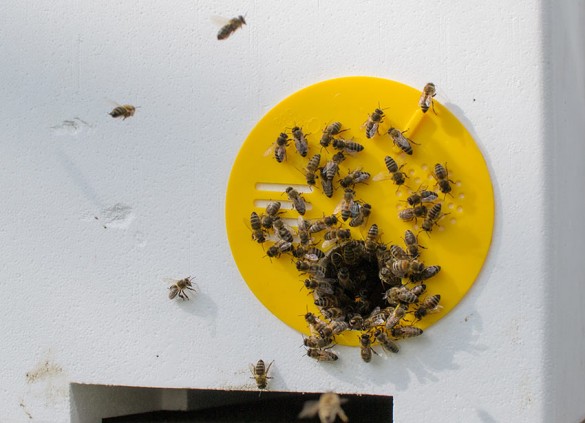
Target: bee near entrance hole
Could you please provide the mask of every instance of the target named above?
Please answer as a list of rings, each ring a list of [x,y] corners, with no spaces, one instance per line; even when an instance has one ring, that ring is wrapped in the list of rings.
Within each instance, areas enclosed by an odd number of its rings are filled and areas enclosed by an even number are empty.
[[[350,328],[359,330],[363,329],[357,321],[361,322],[367,320],[376,308],[383,309],[388,305],[384,297],[384,293],[393,286],[401,286],[401,278],[386,278],[383,282],[380,275],[384,265],[382,259],[386,254],[385,244],[375,243],[376,249],[362,241],[358,240],[350,240],[330,250],[323,260],[322,265],[325,270],[323,280],[328,281],[332,286],[334,294],[332,299],[327,301],[315,294],[315,303],[320,309],[322,314],[327,318],[346,321],[350,324]]]

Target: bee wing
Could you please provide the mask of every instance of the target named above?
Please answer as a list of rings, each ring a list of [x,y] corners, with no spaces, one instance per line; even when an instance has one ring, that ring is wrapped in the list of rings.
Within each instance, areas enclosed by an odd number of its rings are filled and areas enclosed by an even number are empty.
[[[334,246],[337,241],[337,238],[330,240],[325,240],[322,244],[322,249],[327,251],[328,250]]]
[[[388,180],[392,178],[391,177],[388,172],[385,172],[383,171],[374,176],[372,179],[374,181]]]
[[[230,22],[230,19],[222,16],[217,15],[213,15],[209,18],[212,22],[214,24],[219,27],[222,27],[226,25]]]
[[[173,278],[163,278],[162,280],[166,283],[171,285],[176,283],[181,279]]]
[[[108,98],[105,98],[105,101],[109,104],[114,107],[121,107],[122,105],[117,102],[114,101]]]
[[[345,199],[346,198],[342,198],[338,204],[336,206],[333,212],[333,214],[337,214],[345,207],[347,203]]]
[[[304,403],[303,408],[299,414],[298,417],[300,419],[306,418],[310,418],[315,416],[319,410],[319,401],[308,401]]]
[[[275,143],[273,143],[265,152],[263,156],[265,157],[271,155],[274,151],[276,147],[277,144]]]

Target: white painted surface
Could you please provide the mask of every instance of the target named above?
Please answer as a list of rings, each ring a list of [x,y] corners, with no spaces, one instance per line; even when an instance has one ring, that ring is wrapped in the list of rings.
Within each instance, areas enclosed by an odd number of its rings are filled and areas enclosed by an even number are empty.
[[[584,286],[578,279],[583,240],[582,206],[584,103],[583,1],[548,2],[544,1],[369,1],[358,5],[351,1],[205,2],[93,2],[5,0],[0,6],[0,102],[0,192],[2,196],[0,291],[0,359],[4,366],[0,380],[0,421],[84,421],[71,412],[69,382],[176,388],[253,388],[246,365],[260,358],[275,360],[272,390],[362,392],[394,395],[396,421],[457,421],[466,422],[577,421],[584,416]],[[283,98],[306,85],[347,74],[387,77],[419,88],[431,80],[440,88],[439,99],[465,124],[484,153],[493,178],[497,208],[493,246],[480,278],[458,307],[419,339],[404,343],[400,355],[364,366],[357,355],[342,350],[342,361],[325,367],[302,356],[299,335],[271,316],[247,289],[231,257],[224,228],[224,195],[231,164],[243,139],[259,118]],[[194,275],[202,292],[193,302],[168,302],[162,278]],[[232,16],[246,12],[249,25],[224,42],[218,42],[210,15]],[[123,121],[110,119],[108,99],[142,106],[133,118]]]

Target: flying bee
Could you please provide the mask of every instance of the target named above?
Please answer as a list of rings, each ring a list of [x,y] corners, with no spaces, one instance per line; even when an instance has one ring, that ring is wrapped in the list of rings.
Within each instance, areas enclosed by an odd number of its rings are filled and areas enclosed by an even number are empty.
[[[262,243],[266,241],[266,236],[264,231],[262,228],[262,223],[260,218],[256,212],[252,212],[250,218],[250,223],[252,230],[252,239],[259,243]]]
[[[423,113],[426,113],[432,105],[433,112],[436,114],[434,107],[434,103],[433,98],[436,94],[436,86],[432,83],[427,83],[423,89],[421,96],[419,100],[419,105]]]
[[[406,314],[407,310],[407,306],[403,305],[404,304],[400,304],[395,307],[393,311],[388,317],[385,323],[385,329],[390,330],[395,327]]]
[[[293,207],[300,215],[304,215],[306,211],[306,205],[304,199],[299,192],[292,187],[287,187],[285,191],[289,199],[293,203]]]
[[[422,334],[423,330],[419,328],[412,326],[397,326],[391,329],[391,333],[392,337],[397,338],[406,338],[418,336]]]
[[[323,130],[323,134],[321,138],[320,143],[322,147],[327,148],[334,139],[333,137],[346,130],[341,130],[342,124],[337,121],[325,126],[327,127]]]
[[[333,148],[351,154],[360,152],[364,150],[364,146],[356,142],[339,139],[333,139],[332,144]]]
[[[370,216],[372,208],[370,204],[364,203],[363,205],[356,202],[358,206],[358,211],[357,215],[350,220],[349,225],[351,227],[355,227],[360,226],[367,223],[368,217]]]
[[[393,341],[388,337],[386,333],[380,329],[376,329],[373,334],[376,339],[382,346],[384,350],[394,353],[398,353],[399,351],[399,346]]]
[[[337,394],[331,392],[321,394],[319,401],[306,401],[298,417],[300,419],[307,418],[311,418],[318,415],[320,423],[334,423],[338,415],[343,423],[348,423],[349,419],[341,407],[348,400],[340,398]]]
[[[414,315],[417,320],[421,319],[428,314],[432,313],[436,313],[440,311],[443,307],[439,304],[441,296],[437,294],[426,298],[419,306],[417,310],[415,311]]]
[[[292,243],[281,240],[280,239],[277,243],[269,247],[266,252],[266,255],[271,258],[278,257],[282,254],[288,252],[292,251],[293,247]]]
[[[445,194],[450,194],[452,190],[450,183],[455,183],[449,179],[448,175],[448,171],[446,165],[444,166],[439,163],[436,163],[434,169],[433,177],[437,180],[437,184],[441,192]]]
[[[308,162],[303,172],[305,176],[308,185],[315,185],[317,177],[316,173],[319,168],[321,158],[321,154],[315,154]]]
[[[334,361],[338,360],[338,356],[333,352],[326,349],[314,348],[308,348],[307,352],[307,356],[308,356],[318,361]]]
[[[327,249],[333,245],[347,240],[351,237],[351,233],[349,229],[332,229],[324,234],[324,241],[322,245],[322,249]]]
[[[287,159],[287,155],[286,148],[288,144],[289,139],[287,134],[283,132],[279,136],[276,140],[268,149],[264,154],[264,157],[274,153],[274,156],[278,163],[281,163]]]
[[[300,127],[296,126],[291,130],[296,149],[299,154],[303,157],[307,157],[309,147],[308,142],[305,135]]]
[[[407,131],[402,131],[402,132],[395,128],[389,128],[388,132],[394,144],[400,148],[404,152],[409,155],[413,154],[411,143],[416,144],[415,142],[407,138],[403,134]]]
[[[333,212],[333,214],[337,214],[337,213],[341,212],[341,216],[342,220],[346,221],[351,215],[351,208],[354,203],[354,199],[355,191],[350,188],[346,188],[342,200],[338,203]]]
[[[378,130],[379,126],[383,121],[384,116],[384,112],[380,108],[376,108],[373,113],[369,116],[367,120],[363,125],[365,128],[366,133],[366,137],[369,139],[374,137],[374,135],[378,134]]]
[[[197,292],[193,287],[192,277],[187,277],[179,280],[167,280],[173,284],[169,288],[169,293],[168,297],[172,300],[177,296],[183,300],[189,300],[189,296],[187,294],[187,290]]]
[[[127,104],[125,105],[119,105],[112,110],[112,111],[108,114],[114,118],[117,118],[122,117],[124,121],[125,119],[134,115],[137,107]]]
[[[268,379],[272,379],[272,377],[269,377],[268,374],[270,368],[274,361],[272,361],[266,368],[264,361],[260,358],[254,367],[253,363],[249,365],[253,377],[251,378],[255,379],[258,389],[264,389],[267,387]]]
[[[441,212],[441,204],[439,203],[433,206],[429,211],[427,215],[422,224],[422,230],[427,232],[427,233],[432,231],[433,226],[438,224],[437,222],[444,216]]]
[[[371,346],[371,339],[370,334],[364,333],[359,337],[360,345],[360,354],[363,361],[367,363],[371,362],[372,356],[372,352],[376,353]]]
[[[406,164],[403,164],[399,167],[394,159],[387,155],[384,159],[385,165],[387,169],[390,174],[390,178],[394,183],[395,185],[400,186],[404,184],[407,177],[406,173],[399,170]],[[374,176],[373,180],[377,181],[385,179],[388,179],[384,172],[382,172]]]
[[[237,30],[246,24],[244,17],[240,15],[240,16],[230,19],[228,23],[223,26],[219,31],[217,35],[217,40],[222,40],[226,39],[231,35]]]
[[[358,169],[349,172],[347,176],[339,180],[340,187],[347,188],[353,187],[359,183],[364,183],[371,177],[370,173]]]

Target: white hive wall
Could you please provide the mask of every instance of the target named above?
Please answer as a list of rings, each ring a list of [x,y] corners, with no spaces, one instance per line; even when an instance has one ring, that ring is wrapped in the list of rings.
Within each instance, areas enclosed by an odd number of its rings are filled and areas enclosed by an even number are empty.
[[[0,6],[0,102],[0,185],[2,193],[0,291],[0,359],[4,366],[0,380],[0,421],[98,421],[98,410],[72,411],[71,383],[205,389],[252,389],[247,363],[274,359],[272,390],[356,392],[393,395],[396,421],[577,421],[583,417],[583,341],[572,342],[583,334],[583,287],[570,270],[583,250],[581,196],[576,184],[585,175],[571,143],[582,142],[583,122],[583,1],[556,7],[545,1],[368,1],[317,1],[125,2],[5,1]],[[357,353],[340,346],[343,359],[331,367],[303,358],[299,335],[271,315],[248,290],[231,257],[224,224],[225,192],[231,165],[243,140],[258,120],[278,101],[311,83],[347,75],[369,75],[393,79],[418,88],[432,80],[440,90],[437,100],[445,104],[471,132],[486,158],[495,187],[496,217],[492,247],[480,277],[460,304],[422,337],[405,343],[399,355],[364,366]],[[169,302],[162,278],[194,275],[202,292],[191,302]],[[245,13],[248,25],[226,41],[218,42],[211,15],[233,16]],[[111,118],[107,99],[141,106],[134,117],[122,122]],[[180,400],[148,390],[141,398],[157,406],[179,404]],[[566,290],[553,291],[550,278],[556,272],[568,282]],[[109,404],[117,412],[133,412],[132,400],[125,405]],[[554,218],[562,210],[573,225],[564,226]],[[551,148],[551,137],[566,140],[558,149]]]

